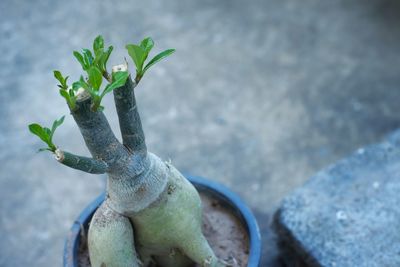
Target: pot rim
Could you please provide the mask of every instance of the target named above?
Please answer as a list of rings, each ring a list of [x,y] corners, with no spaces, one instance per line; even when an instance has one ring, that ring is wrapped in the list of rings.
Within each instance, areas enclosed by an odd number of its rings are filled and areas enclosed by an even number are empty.
[[[199,176],[185,175],[186,178],[197,188],[204,190],[229,204],[232,211],[236,213],[237,216],[245,226],[249,236],[249,248],[248,267],[255,267],[259,266],[261,255],[261,237],[259,228],[255,217],[248,206],[242,201],[240,197],[222,184],[209,180]],[[81,237],[80,232],[82,226],[87,224],[95,211],[105,198],[105,194],[104,192],[87,206],[85,208],[74,222],[70,230],[65,242],[63,260],[63,267],[77,267],[77,258],[79,245]]]

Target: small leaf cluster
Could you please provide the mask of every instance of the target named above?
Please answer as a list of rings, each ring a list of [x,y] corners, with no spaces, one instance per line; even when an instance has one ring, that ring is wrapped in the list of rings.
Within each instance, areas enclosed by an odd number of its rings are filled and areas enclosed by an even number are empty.
[[[84,70],[89,73],[90,72],[100,72],[101,75],[105,75],[107,71],[106,66],[108,60],[112,51],[113,51],[113,46],[109,46],[107,50],[104,50],[104,38],[100,35],[95,38],[93,45],[93,49],[94,57],[92,53],[89,49],[82,49],[82,54],[76,51],[73,52],[73,54],[79,62]]]
[[[111,76],[107,71],[106,64],[114,47],[110,46],[105,50],[103,37],[100,35],[95,38],[93,45],[93,52],[88,49],[82,49],[82,54],[74,50],[73,54],[87,74],[87,78],[81,76],[79,80],[75,82],[70,86],[67,85],[68,76],[64,77],[59,70],[54,70],[53,74],[59,83],[58,85],[60,94],[66,101],[72,111],[76,109],[77,96],[78,90],[82,89],[86,91],[90,94],[92,102],[91,110],[96,111],[103,108],[100,104],[103,97],[115,89],[124,85],[129,76],[128,71],[123,71],[113,72]],[[151,50],[154,46],[153,40],[149,37],[141,41],[140,45],[130,44],[126,45],[129,54],[133,60],[136,66],[136,82],[140,81],[146,71],[157,62],[174,53],[175,49],[168,49],[154,56],[145,66],[145,62]],[[47,151],[55,152],[57,148],[52,141],[55,130],[63,123],[65,115],[59,119],[54,121],[51,129],[35,123],[29,125],[30,132],[40,138],[48,146],[38,151]],[[101,92],[101,88],[103,77],[109,82]]]
[[[127,71],[121,71],[117,72],[113,72],[111,78],[111,82],[105,86],[105,87],[101,92],[100,88],[101,84],[97,87],[93,87],[93,76],[98,74],[89,74],[89,81],[87,81],[81,76],[80,80],[72,84],[73,91],[77,91],[82,88],[89,93],[92,99],[92,104],[91,108],[93,111],[102,110],[105,108],[100,105],[102,100],[105,95],[115,89],[124,85],[129,75]],[[102,78],[102,76],[99,77]]]
[[[38,150],[41,151],[49,151],[54,152],[57,148],[54,144],[52,140],[55,130],[63,123],[65,116],[63,116],[59,119],[54,121],[52,126],[51,129],[47,128],[48,127],[43,127],[37,123],[30,124],[29,127],[30,132],[35,135],[39,137],[47,146],[46,148],[42,148]]]
[[[57,86],[60,88],[59,91],[61,96],[64,97],[71,110],[75,110],[76,106],[76,100],[75,91],[71,88],[68,87],[67,82],[68,76],[67,76],[64,78],[61,73],[60,71],[56,70],[53,71],[54,75],[54,77],[61,83]]]
[[[103,108],[100,104],[105,95],[115,89],[124,85],[129,75],[127,71],[116,72],[110,77],[105,66],[113,49],[110,45],[106,51],[104,48],[104,41],[103,37],[99,35],[95,39],[93,43],[93,53],[88,49],[83,49],[82,54],[76,51],[73,52],[75,57],[82,66],[83,70],[87,72],[88,78],[84,79],[82,75],[80,80],[72,84],[73,91],[77,91],[80,87],[88,92],[92,99],[92,110],[96,111]],[[109,82],[102,91],[100,90],[103,80],[104,76]]]
[[[144,64],[150,52],[154,45],[154,41],[150,37],[146,37],[148,38],[143,39],[139,45],[133,44],[129,44],[125,46],[128,51],[128,53],[134,62],[136,67],[136,79],[135,77],[136,83],[140,81],[146,71],[152,66],[159,61],[175,52],[175,49],[168,49],[158,54],[154,57],[144,66]]]
[[[124,85],[129,75],[127,71],[114,72],[111,76],[107,71],[107,63],[113,49],[113,45],[105,49],[103,36],[99,35],[95,39],[93,43],[93,52],[89,49],[82,49],[82,52],[74,51],[73,54],[84,70],[87,74],[87,78],[81,76],[79,80],[73,83],[70,88],[67,84],[68,76],[64,78],[60,71],[54,70],[54,76],[59,82],[60,93],[66,100],[71,110],[76,110],[77,93],[80,87],[90,94],[92,101],[92,110],[95,111],[104,109],[101,105],[102,98],[113,90]],[[140,81],[146,71],[157,62],[174,53],[175,49],[168,49],[158,54],[154,57],[145,65],[147,59],[150,52],[154,46],[154,42],[149,36],[141,41],[139,45],[131,44],[126,45],[129,54],[135,63],[136,69],[136,82]],[[101,91],[103,77],[109,82]]]

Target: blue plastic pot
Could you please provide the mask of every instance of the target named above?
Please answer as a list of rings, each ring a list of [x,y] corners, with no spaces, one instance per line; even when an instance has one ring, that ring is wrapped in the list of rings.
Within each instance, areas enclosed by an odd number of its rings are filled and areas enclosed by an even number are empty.
[[[248,267],[258,267],[260,263],[261,253],[261,240],[259,228],[256,220],[250,209],[247,206],[240,198],[240,197],[221,184],[207,180],[201,177],[190,176],[186,176],[193,185],[201,192],[207,193],[218,199],[222,205],[224,204],[230,208],[246,227],[249,237],[249,250]],[[87,228],[91,218],[96,210],[103,201],[105,196],[104,193],[98,197],[84,209],[71,228],[65,243],[64,252],[64,267],[78,267],[78,249],[79,249],[81,225]]]

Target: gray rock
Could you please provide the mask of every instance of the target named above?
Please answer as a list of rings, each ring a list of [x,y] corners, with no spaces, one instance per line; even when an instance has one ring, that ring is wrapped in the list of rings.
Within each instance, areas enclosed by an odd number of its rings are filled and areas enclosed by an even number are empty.
[[[351,267],[358,266],[363,267],[400,266],[400,209],[398,205],[400,201],[400,131],[397,131],[382,143],[357,150],[357,152],[320,172],[309,180],[305,185],[298,189],[285,199],[276,214],[274,226],[278,233],[283,255],[289,266],[298,266]]]

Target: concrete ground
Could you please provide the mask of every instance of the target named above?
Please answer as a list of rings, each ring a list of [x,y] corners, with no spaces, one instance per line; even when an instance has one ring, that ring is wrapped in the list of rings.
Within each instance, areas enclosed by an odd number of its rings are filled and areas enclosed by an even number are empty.
[[[51,71],[58,68],[77,80],[81,71],[71,52],[88,46],[97,34],[103,34],[107,42],[116,46],[110,63],[119,64],[127,54],[123,45],[151,35],[156,42],[155,51],[172,47],[178,49],[175,54],[149,71],[136,91],[149,149],[165,159],[169,159],[183,172],[205,176],[228,186],[243,197],[255,212],[263,232],[264,242],[263,266],[278,266],[273,238],[269,226],[272,213],[281,199],[318,170],[334,162],[362,145],[377,141],[400,125],[400,4],[395,0],[351,1],[286,0],[152,1],[49,1],[22,1],[1,0],[0,5],[0,117],[0,266],[61,266],[63,243],[70,226],[83,207],[104,189],[104,178],[75,171],[59,165],[49,153],[34,153],[41,146],[40,141],[28,133],[27,125],[32,122],[47,124],[69,111],[59,94]],[[71,117],[67,116],[65,123],[55,135],[56,144],[67,150],[87,155],[81,136]],[[107,96],[104,104],[112,126],[117,132],[117,122],[111,97]]]

